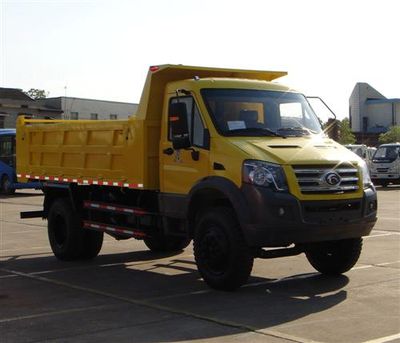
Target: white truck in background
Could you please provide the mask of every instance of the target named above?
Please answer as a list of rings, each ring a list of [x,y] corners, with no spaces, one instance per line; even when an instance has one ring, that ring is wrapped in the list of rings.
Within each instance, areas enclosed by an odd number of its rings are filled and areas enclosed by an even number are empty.
[[[370,168],[370,175],[372,180],[375,185],[380,185],[386,187],[390,183],[396,184],[400,184],[400,143],[396,143],[384,144],[379,146],[372,159],[372,162]]]

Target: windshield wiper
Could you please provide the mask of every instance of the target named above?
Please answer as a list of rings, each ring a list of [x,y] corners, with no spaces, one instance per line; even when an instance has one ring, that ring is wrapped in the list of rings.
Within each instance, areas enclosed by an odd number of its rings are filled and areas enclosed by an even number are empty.
[[[228,135],[233,134],[241,134],[239,135],[246,134],[250,134],[254,133],[257,134],[261,134],[265,136],[274,136],[284,138],[286,138],[286,136],[280,134],[268,128],[242,128],[238,129],[235,129],[227,131]]]

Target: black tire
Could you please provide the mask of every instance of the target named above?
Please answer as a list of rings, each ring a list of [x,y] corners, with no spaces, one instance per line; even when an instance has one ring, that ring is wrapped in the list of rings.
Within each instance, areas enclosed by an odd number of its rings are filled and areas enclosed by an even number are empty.
[[[204,280],[210,287],[218,290],[233,291],[246,283],[250,275],[253,266],[254,256],[244,240],[239,224],[236,219],[235,213],[229,207],[218,207],[207,210],[200,214],[196,228],[194,242],[194,254],[198,270]]]
[[[306,251],[306,256],[311,265],[318,271],[321,273],[331,275],[338,275],[346,272],[354,266],[358,260],[362,249],[362,238],[351,239],[323,242],[311,244]]]
[[[185,237],[175,236],[166,236],[162,234],[158,234],[150,237],[144,238],[144,242],[147,247],[153,252],[159,253],[162,252],[179,252],[186,248],[189,244],[191,240]]]
[[[104,234],[105,233],[92,230],[87,230],[86,228],[83,234],[83,248],[82,253],[79,258],[86,259],[92,259],[96,257],[99,253],[102,247],[104,235]]]
[[[12,188],[11,186],[11,182],[8,176],[9,175],[4,175],[1,180],[1,190],[2,194],[9,195],[11,195],[15,193],[15,188]]]
[[[52,251],[57,258],[61,260],[75,260],[82,256],[84,244],[84,237],[80,222],[80,218],[74,210],[70,201],[66,198],[61,198],[56,200],[55,200],[50,209],[48,217],[48,235]]]

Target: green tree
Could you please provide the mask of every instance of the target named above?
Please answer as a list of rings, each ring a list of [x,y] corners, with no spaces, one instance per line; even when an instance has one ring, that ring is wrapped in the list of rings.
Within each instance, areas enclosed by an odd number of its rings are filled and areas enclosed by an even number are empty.
[[[339,143],[343,144],[351,144],[355,143],[356,140],[354,135],[351,131],[350,124],[350,122],[348,118],[345,118],[340,122],[339,127],[340,132],[339,135]]]
[[[385,144],[383,143],[387,143],[400,142],[400,126],[392,126],[387,132],[380,135],[379,138],[379,142]]]
[[[44,90],[40,89],[36,89],[32,88],[27,91],[24,91],[24,93],[33,99],[37,100],[38,99],[42,99],[47,98],[47,97],[49,93]]]

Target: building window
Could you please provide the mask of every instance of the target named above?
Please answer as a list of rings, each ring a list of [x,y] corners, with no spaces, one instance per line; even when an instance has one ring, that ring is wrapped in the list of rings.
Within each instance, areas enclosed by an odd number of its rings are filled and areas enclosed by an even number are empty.
[[[77,112],[71,112],[70,117],[71,120],[78,120],[79,118],[79,113]]]
[[[116,114],[110,114],[110,120],[114,120],[118,119],[118,115]]]
[[[91,113],[90,118],[92,120],[98,120],[98,114],[96,113]]]

